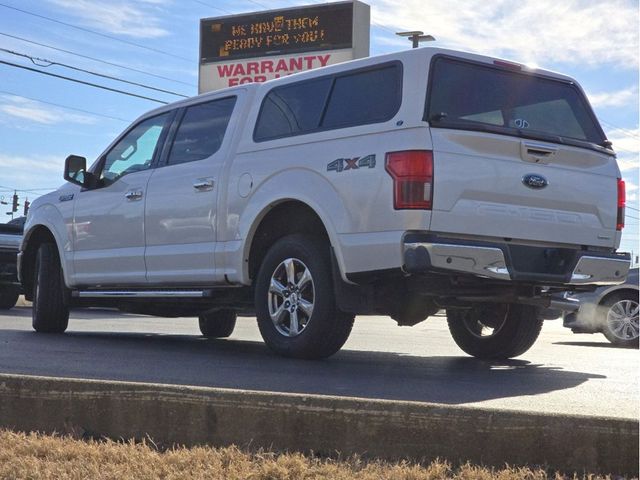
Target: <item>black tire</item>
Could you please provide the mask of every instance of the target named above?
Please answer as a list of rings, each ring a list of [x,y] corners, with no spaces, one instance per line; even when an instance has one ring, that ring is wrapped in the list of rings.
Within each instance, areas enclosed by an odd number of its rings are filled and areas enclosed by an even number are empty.
[[[236,312],[229,310],[222,310],[211,313],[205,314],[199,316],[199,327],[203,336],[209,338],[224,338],[228,337],[233,333],[236,323]]]
[[[280,239],[270,248],[262,262],[256,279],[255,296],[255,305],[259,329],[265,342],[274,352],[287,357],[310,359],[325,358],[335,353],[344,345],[353,327],[354,315],[342,312],[337,309],[334,295],[329,248],[326,244],[306,235],[294,234]],[[286,309],[282,316],[283,322],[277,326],[269,311],[278,303],[277,295],[270,293],[271,281],[288,259],[292,259],[301,270],[293,274],[297,281],[286,286],[292,292],[282,294],[280,307],[285,305],[285,296],[296,304],[289,308],[296,309],[295,318],[299,321],[293,321],[292,314]],[[302,306],[298,308],[298,302],[312,305],[310,316]],[[302,274],[306,269],[312,278],[303,284]],[[282,331],[288,329],[290,337]]]
[[[638,348],[639,344],[638,329],[638,309],[639,301],[637,292],[624,292],[608,296],[601,305],[605,308],[600,309],[602,316],[600,320],[602,325],[602,332],[609,341],[615,345],[630,348]],[[616,321],[614,318],[623,312],[630,313],[628,320]],[[625,327],[624,322],[629,321],[632,324]]]
[[[477,358],[486,359],[506,359],[515,357],[524,353],[534,344],[540,333],[543,321],[537,313],[537,308],[533,306],[510,304],[487,304],[468,309],[455,309],[447,310],[447,318],[449,329],[457,345],[466,353]],[[494,328],[493,334],[485,336],[481,335],[483,326]]]
[[[66,300],[67,294],[57,249],[53,243],[43,243],[39,248],[37,253],[34,276],[33,291],[32,324],[34,331],[42,333],[63,333],[68,326],[69,310]]]
[[[19,296],[19,291],[12,289],[5,290],[0,290],[0,310],[7,310],[13,308],[16,304],[18,300]]]

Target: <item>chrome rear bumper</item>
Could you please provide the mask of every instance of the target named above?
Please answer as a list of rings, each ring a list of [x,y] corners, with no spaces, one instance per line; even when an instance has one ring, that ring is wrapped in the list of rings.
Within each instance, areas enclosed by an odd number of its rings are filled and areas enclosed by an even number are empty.
[[[517,280],[513,266],[508,263],[505,253],[507,246],[479,245],[456,243],[422,242],[406,242],[404,246],[404,257],[405,269],[410,273],[447,270],[507,281]],[[630,258],[615,254],[604,254],[590,255],[589,252],[576,251],[577,260],[567,268],[565,273],[548,275],[538,272],[531,275],[535,282],[544,284],[546,280],[553,284],[574,285],[598,285],[617,284],[625,281],[630,265]],[[526,277],[521,271],[517,276]]]

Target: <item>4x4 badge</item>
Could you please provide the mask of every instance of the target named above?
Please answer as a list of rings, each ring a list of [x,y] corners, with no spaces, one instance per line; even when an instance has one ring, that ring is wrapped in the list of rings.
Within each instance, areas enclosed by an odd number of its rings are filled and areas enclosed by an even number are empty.
[[[375,154],[371,154],[363,157],[347,158],[340,158],[335,160],[331,162],[327,165],[327,171],[333,171],[340,172],[348,170],[353,170],[365,167],[371,168],[375,168],[376,162]]]

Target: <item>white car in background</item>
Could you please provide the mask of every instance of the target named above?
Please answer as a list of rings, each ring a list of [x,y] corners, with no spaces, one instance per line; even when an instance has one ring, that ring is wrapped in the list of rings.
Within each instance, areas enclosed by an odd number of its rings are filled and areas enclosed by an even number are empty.
[[[593,292],[588,292],[568,295],[568,298],[580,301],[580,307],[578,311],[564,314],[563,325],[576,333],[603,333],[610,342],[616,345],[630,347],[638,347],[640,330],[639,325],[639,268],[630,269],[627,280],[625,284],[601,287]]]

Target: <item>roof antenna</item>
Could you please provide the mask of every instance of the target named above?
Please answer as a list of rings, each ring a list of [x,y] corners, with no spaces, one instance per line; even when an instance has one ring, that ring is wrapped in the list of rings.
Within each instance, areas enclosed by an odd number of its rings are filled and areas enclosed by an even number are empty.
[[[420,42],[435,41],[436,39],[431,35],[424,35],[424,32],[420,31],[409,31],[405,32],[397,32],[396,35],[403,37],[407,37],[412,43],[412,48],[418,48],[420,43]]]

